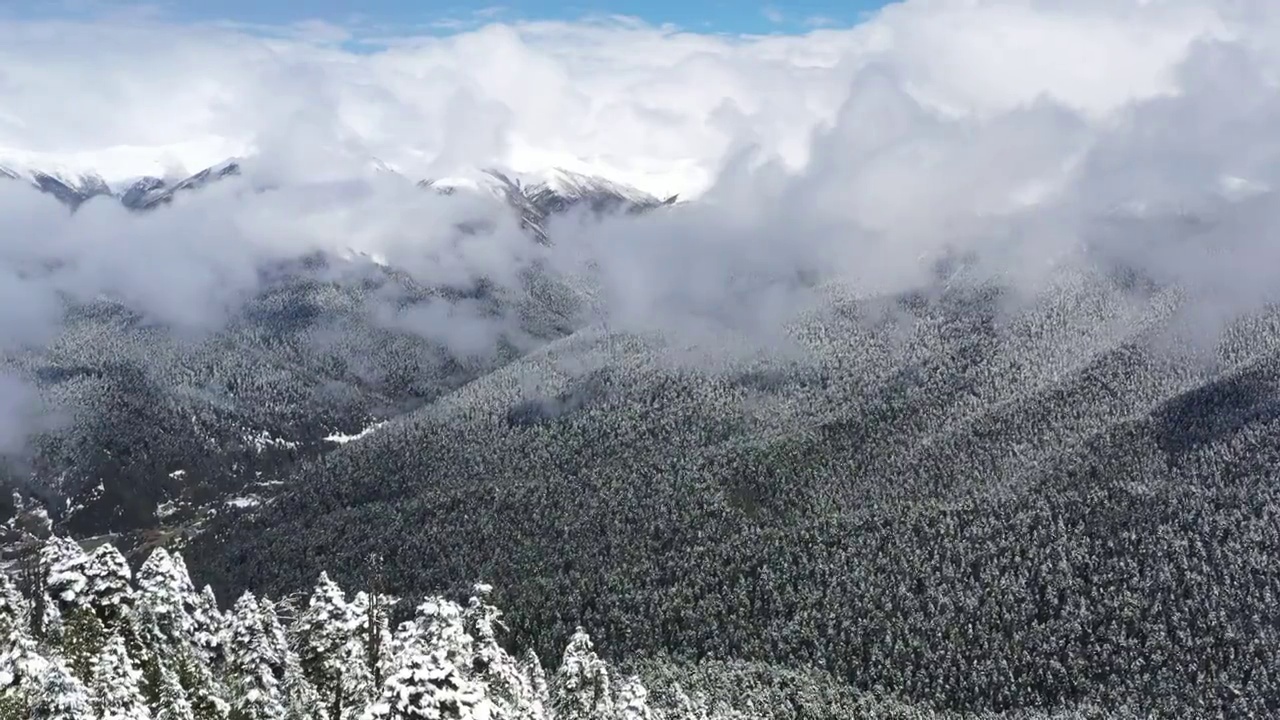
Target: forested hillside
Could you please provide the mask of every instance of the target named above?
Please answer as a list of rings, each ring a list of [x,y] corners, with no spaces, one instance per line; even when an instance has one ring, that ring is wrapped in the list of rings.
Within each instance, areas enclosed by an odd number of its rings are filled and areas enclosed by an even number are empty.
[[[1277,313],[1272,309],[1239,319],[1212,346],[1197,349],[1185,337],[1186,294],[1112,275],[1064,274],[1030,303],[998,285],[952,277],[947,284],[896,297],[839,300],[792,329],[805,354],[694,363],[657,339],[584,331],[551,344],[299,469],[278,499],[240,516],[225,514],[197,542],[198,573],[234,587],[297,588],[326,567],[347,581],[368,553],[384,554],[388,581],[401,588],[462,593],[478,572],[493,582],[516,639],[550,655],[583,623],[616,658],[666,652],[688,661],[721,658],[821,669],[865,692],[881,686],[916,703],[972,712],[1092,703],[1150,713],[1256,716],[1280,712],[1278,576],[1267,570],[1279,554],[1275,388],[1280,386]]]
[[[856,695],[819,673],[784,671],[742,663],[678,664],[661,660],[634,662],[625,672],[600,658],[587,631],[577,627],[553,667],[546,670],[536,653],[509,645],[501,610],[491,603],[491,586],[477,583],[465,603],[433,595],[411,601],[366,589],[349,594],[322,572],[311,591],[273,600],[246,592],[225,608],[211,587],[195,590],[181,555],[157,548],[134,572],[115,546],[104,542],[89,550],[71,540],[54,536],[42,542],[29,536],[28,554],[0,577],[0,719],[17,720],[751,720],[758,718],[932,718],[938,715],[876,694]],[[1086,717],[1082,712],[1043,717]]]

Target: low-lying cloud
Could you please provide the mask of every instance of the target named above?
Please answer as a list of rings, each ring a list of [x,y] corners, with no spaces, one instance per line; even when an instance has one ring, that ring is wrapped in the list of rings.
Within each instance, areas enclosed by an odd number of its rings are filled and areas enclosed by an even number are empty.
[[[908,0],[851,29],[751,38],[704,35],[626,22],[493,25],[447,37],[385,38],[359,52],[321,40],[279,39],[205,25],[0,23],[0,159],[90,167],[116,177],[168,170],[191,172],[233,153],[249,155],[243,176],[194,192],[153,213],[137,215],[101,198],[72,214],[17,183],[0,183],[0,298],[24,298],[0,307],[5,346],[40,344],[55,330],[60,298],[116,297],[157,322],[213,329],[258,286],[260,265],[317,251],[366,253],[411,273],[420,283],[461,285],[480,276],[509,287],[532,262],[598,278],[600,317],[615,329],[770,333],[811,301],[814,282],[841,279],[866,292],[898,291],[924,278],[930,258],[953,251],[983,254],[991,270],[1032,288],[1054,261],[1099,253],[1203,293],[1231,312],[1274,300],[1277,212],[1271,199],[1278,166],[1280,11],[1268,0],[1084,0]],[[661,212],[595,221],[573,215],[555,220],[552,247],[531,244],[511,215],[483,197],[426,193],[411,181],[495,166],[530,172],[555,165],[598,173],[664,196],[678,191],[695,200]],[[502,323],[465,308],[378,319],[475,350]],[[457,227],[479,217],[493,224],[483,235],[463,234]],[[382,162],[402,175],[372,172]]]

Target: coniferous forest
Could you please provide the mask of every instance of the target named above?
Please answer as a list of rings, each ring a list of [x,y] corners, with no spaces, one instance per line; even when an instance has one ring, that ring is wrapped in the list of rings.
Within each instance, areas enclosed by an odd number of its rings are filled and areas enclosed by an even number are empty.
[[[501,610],[490,602],[492,587],[479,582],[464,602],[443,597],[399,598],[363,588],[350,593],[322,572],[311,592],[275,599],[245,593],[224,606],[212,587],[195,588],[182,555],[156,547],[135,571],[114,544],[101,543],[90,549],[71,539],[52,536],[0,576],[0,720],[444,720],[746,720],[759,717],[935,718],[943,715],[878,692],[855,694],[817,674],[789,673],[747,663],[708,662],[685,666],[655,658],[619,668],[600,658],[587,629],[578,627],[559,656],[546,666],[535,652],[509,646]],[[1096,707],[1065,712],[985,715],[981,717],[1078,718],[1099,716]]]
[[[314,17],[273,27],[248,17],[250,3],[204,3],[246,17],[197,20],[181,2],[0,0],[0,720],[885,720],[1280,719],[1280,0],[841,0],[845,29],[779,8],[746,7],[766,34],[700,30],[657,18],[546,19],[499,7],[408,23]],[[80,24],[53,18],[74,5],[94,16]]]

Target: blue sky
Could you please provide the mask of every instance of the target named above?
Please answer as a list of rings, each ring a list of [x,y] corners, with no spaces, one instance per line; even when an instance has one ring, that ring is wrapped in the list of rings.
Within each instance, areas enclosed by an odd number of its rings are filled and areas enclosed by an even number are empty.
[[[885,0],[784,0],[756,2],[749,0],[469,0],[217,0],[145,0],[135,3],[124,0],[0,0],[0,16],[11,14],[51,17],[86,17],[137,6],[147,7],[165,19],[188,21],[232,21],[249,24],[277,25],[317,19],[344,25],[359,24],[406,32],[443,32],[492,20],[539,19],[576,19],[590,15],[618,14],[638,17],[655,24],[671,23],[693,31],[735,33],[795,32],[823,23],[850,26],[866,13],[886,4]]]

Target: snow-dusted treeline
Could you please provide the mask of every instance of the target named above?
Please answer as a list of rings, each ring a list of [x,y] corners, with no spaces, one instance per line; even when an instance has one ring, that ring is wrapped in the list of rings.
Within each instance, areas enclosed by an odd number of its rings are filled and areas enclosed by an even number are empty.
[[[623,720],[707,715],[692,702],[658,715],[649,706],[646,689],[635,676],[612,683],[610,668],[598,657],[586,632],[580,630],[571,639],[556,670],[548,674],[534,652],[514,656],[501,644],[502,612],[488,601],[492,587],[480,584],[465,605],[437,596],[420,600],[409,619],[392,626],[392,610],[407,600],[365,591],[349,594],[322,573],[310,595],[278,601],[245,593],[226,610],[220,610],[212,588],[195,589],[181,555],[157,547],[135,573],[115,546],[104,543],[87,552],[74,540],[53,537],[31,559],[0,575],[0,633],[5,638],[0,663],[0,718],[7,720],[385,720],[400,718]]]

